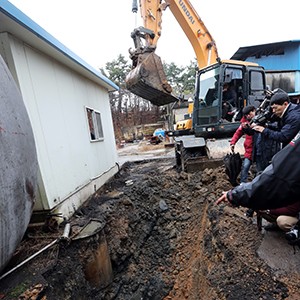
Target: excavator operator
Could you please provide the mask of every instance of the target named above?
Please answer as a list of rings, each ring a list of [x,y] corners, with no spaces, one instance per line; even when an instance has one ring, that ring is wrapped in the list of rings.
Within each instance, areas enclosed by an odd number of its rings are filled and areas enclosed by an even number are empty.
[[[223,88],[223,90],[222,95],[223,93],[222,100],[222,118],[230,122],[232,121],[233,114],[230,113],[233,111],[233,107],[236,107],[237,98],[237,94],[235,91],[233,86],[232,86],[228,83],[224,83]]]

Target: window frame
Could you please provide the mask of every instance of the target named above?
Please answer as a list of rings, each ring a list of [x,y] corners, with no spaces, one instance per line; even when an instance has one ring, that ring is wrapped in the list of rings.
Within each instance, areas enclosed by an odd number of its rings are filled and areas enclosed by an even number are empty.
[[[85,113],[87,121],[87,124],[89,132],[89,136],[90,142],[94,142],[103,141],[104,139],[103,125],[102,124],[101,112],[97,110],[87,106],[85,106]],[[94,137],[93,135],[94,132]]]

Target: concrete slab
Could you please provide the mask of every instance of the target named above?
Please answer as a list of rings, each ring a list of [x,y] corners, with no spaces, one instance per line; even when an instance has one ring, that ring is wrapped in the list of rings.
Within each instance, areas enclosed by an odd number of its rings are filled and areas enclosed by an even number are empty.
[[[261,258],[274,270],[277,275],[288,273],[288,274],[295,273],[300,273],[300,248],[298,247],[295,248],[295,253],[293,246],[289,245],[285,237],[285,232],[272,232],[264,231],[264,237],[262,243],[257,252],[260,258]]]

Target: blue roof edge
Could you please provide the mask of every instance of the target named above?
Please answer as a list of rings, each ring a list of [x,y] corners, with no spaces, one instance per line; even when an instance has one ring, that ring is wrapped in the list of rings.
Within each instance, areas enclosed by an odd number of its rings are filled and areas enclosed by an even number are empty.
[[[49,44],[68,57],[89,71],[116,90],[119,90],[119,87],[113,82],[101,73],[91,66],[69,49],[50,34],[40,26],[7,0],[0,0],[0,6],[1,4],[0,11],[1,11],[8,16],[13,19],[19,24],[23,27],[30,31]]]

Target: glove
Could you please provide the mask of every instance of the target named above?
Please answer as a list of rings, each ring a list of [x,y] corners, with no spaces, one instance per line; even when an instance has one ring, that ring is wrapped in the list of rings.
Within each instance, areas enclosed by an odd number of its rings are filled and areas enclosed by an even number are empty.
[[[230,147],[232,152],[234,152],[235,145],[233,144],[231,144]]]

